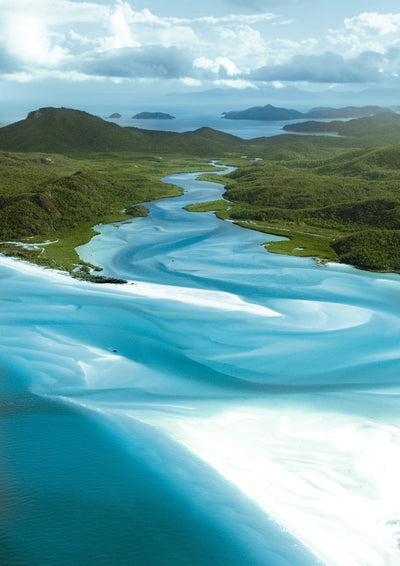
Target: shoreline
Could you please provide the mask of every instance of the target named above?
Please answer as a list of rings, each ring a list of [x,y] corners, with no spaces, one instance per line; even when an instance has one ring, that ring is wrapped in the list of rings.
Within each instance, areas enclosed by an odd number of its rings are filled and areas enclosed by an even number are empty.
[[[0,255],[24,261],[37,266],[69,274],[71,278],[102,284],[106,283],[127,284],[128,280],[94,274],[102,272],[103,268],[80,259],[76,249],[87,244],[97,235],[96,226],[118,224],[131,221],[136,218],[147,216],[148,211],[143,203],[134,203],[126,208],[146,208],[146,213],[127,216],[125,209],[101,222],[94,224],[86,222],[82,223],[75,228],[67,231],[54,232],[49,234],[28,237],[25,242],[21,241],[14,241],[0,242],[0,245],[14,247],[15,251],[3,252],[0,246]],[[220,221],[229,221],[243,228],[270,235],[285,238],[281,241],[267,241],[261,244],[267,252],[290,257],[309,258],[315,261],[315,267],[324,267],[329,264],[344,265],[362,272],[385,275],[400,275],[400,271],[392,270],[379,270],[357,265],[339,262],[333,257],[322,256],[315,253],[312,249],[307,252],[307,242],[311,240],[311,246],[316,239],[325,240],[331,239],[321,234],[312,234],[305,232],[297,232],[290,229],[270,226],[260,226],[256,221],[231,219],[221,208],[213,207],[213,203],[224,202],[227,210],[230,202],[221,195],[221,201],[207,201],[184,207],[190,212],[213,212]],[[56,245],[70,247],[67,242],[78,237],[81,241],[79,243],[73,242],[72,254],[77,256],[77,262],[66,266],[58,263],[51,257],[41,257],[47,246]],[[189,171],[198,176],[198,181],[202,182],[201,176],[206,175],[221,176],[229,172],[230,165],[219,164],[217,159],[207,164],[219,168],[224,167],[224,171]],[[157,198],[152,201],[143,201],[147,203],[182,196],[184,190],[177,185],[173,186],[181,192],[174,195]],[[54,239],[57,235],[57,240],[43,243],[30,241],[38,238]],[[204,182],[216,182],[224,185],[223,180],[205,178]],[[167,183],[164,179],[172,176],[187,173],[173,173],[159,179],[159,181]],[[305,238],[300,243],[296,238]],[[289,248],[285,251],[285,244]]]
[[[200,308],[210,308],[222,311],[243,312],[264,317],[278,317],[283,316],[278,312],[269,308],[249,302],[249,304],[232,293],[221,291],[201,289],[190,287],[180,287],[156,283],[137,281],[127,281],[125,285],[119,285],[114,282],[107,282],[100,287],[96,284],[93,288],[96,292],[107,291],[119,292],[123,295],[136,295],[141,297],[171,301],[193,305]],[[69,273],[36,265],[16,258],[7,257],[0,254],[0,265],[26,275],[31,275],[38,277],[50,276],[52,280],[69,285],[78,285],[82,284],[93,285],[93,281],[86,281],[71,277]]]

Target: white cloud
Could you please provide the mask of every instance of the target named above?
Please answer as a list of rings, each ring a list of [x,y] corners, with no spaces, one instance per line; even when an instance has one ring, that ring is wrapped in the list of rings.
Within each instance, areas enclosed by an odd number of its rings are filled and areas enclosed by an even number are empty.
[[[202,23],[214,25],[228,24],[230,23],[253,25],[258,23],[272,20],[278,16],[271,13],[261,13],[263,14],[251,15],[239,15],[233,14],[220,17],[216,17],[210,16],[206,17],[196,18],[192,20],[187,20],[187,22],[196,23]]]
[[[240,9],[244,9],[248,11],[252,11],[259,12],[264,10],[267,8],[281,8],[282,0],[225,0],[226,3],[233,6],[236,6]],[[296,4],[305,0],[286,0],[285,3],[288,4]]]
[[[167,27],[159,30],[158,39],[161,44],[167,47],[172,46],[193,46],[201,44],[201,40],[190,26],[180,26],[176,25],[176,26]]]
[[[242,79],[237,79],[233,80],[227,79],[222,79],[213,81],[213,85],[224,87],[233,88],[241,90],[250,88],[256,90],[257,88],[252,82]]]
[[[358,34],[375,34],[384,35],[397,33],[400,29],[400,14],[379,14],[375,12],[370,12],[366,13],[363,13],[356,17],[345,19],[344,24],[347,29]]]
[[[0,73],[11,75],[13,70],[24,80],[31,77],[63,75],[67,80],[80,80],[84,77],[96,77],[110,80],[149,79],[156,77],[180,81],[189,86],[198,86],[199,81],[220,81],[233,81],[236,88],[247,88],[250,80],[278,81],[345,82],[381,81],[398,73],[400,64],[399,49],[400,14],[382,14],[366,12],[344,20],[342,25],[333,30],[319,30],[319,36],[303,38],[299,33],[294,41],[290,30],[286,20],[266,11],[268,7],[279,6],[279,0],[253,0],[252,9],[258,13],[246,14],[228,14],[218,17],[212,15],[192,18],[166,17],[156,15],[148,9],[135,10],[133,1],[123,0],[0,0]],[[245,7],[244,0],[231,0],[231,4]]]
[[[68,50],[57,44],[61,37],[49,32],[38,17],[26,14],[14,18],[10,17],[3,31],[3,36],[9,52],[12,55],[19,58],[22,63],[35,65],[43,65],[49,67],[57,67],[65,58],[68,54]]]
[[[232,76],[240,74],[240,71],[234,63],[229,59],[225,57],[218,57],[214,60],[204,57],[200,57],[194,61],[194,66],[200,68],[210,70],[214,73],[223,75]]]
[[[244,15],[228,14],[218,17],[212,15],[192,18],[162,17],[152,13],[149,9],[135,10],[128,0],[105,0],[101,2],[62,0],[0,0],[0,36],[4,37],[5,50],[19,65],[15,64],[15,71],[21,72],[20,64],[28,75],[37,76],[40,70],[83,73],[84,66],[91,75],[96,67],[96,73],[103,69],[106,77],[116,77],[131,73],[135,76],[153,74],[159,68],[160,77],[182,77],[174,66],[177,61],[174,54],[170,66],[164,58],[159,65],[159,55],[169,48],[176,48],[185,52],[184,68],[188,69],[187,61],[191,60],[190,72],[194,74],[187,77],[199,81],[198,71],[204,69],[203,78],[213,74],[220,78],[234,76],[264,63],[266,46],[260,31],[276,20],[276,16],[268,12]],[[137,64],[127,61],[121,50],[130,48],[142,48],[148,51],[140,51]],[[150,71],[141,63],[145,52],[157,55],[153,65],[149,59]],[[200,60],[204,63],[196,66],[192,63]]]
[[[345,19],[342,29],[330,30],[326,39],[336,52],[346,56],[359,54],[366,51],[374,51],[382,54],[393,45],[399,44],[400,19],[400,14],[380,14],[372,12],[363,13],[355,17]]]
[[[181,82],[186,85],[192,87],[199,87],[203,84],[202,83],[200,80],[191,78],[192,77],[185,77],[181,79]]]
[[[35,16],[39,19],[46,25],[64,25],[71,22],[81,22],[85,23],[90,22],[101,22],[110,15],[110,8],[104,5],[93,2],[76,2],[68,0],[0,0],[0,10],[2,23],[10,17],[17,17],[20,15],[28,15]]]
[[[141,45],[135,38],[131,29],[129,22],[134,14],[129,4],[120,0],[119,0],[116,5],[109,18],[108,26],[111,33],[111,35],[102,41],[102,50],[123,48],[126,47],[137,47]]]

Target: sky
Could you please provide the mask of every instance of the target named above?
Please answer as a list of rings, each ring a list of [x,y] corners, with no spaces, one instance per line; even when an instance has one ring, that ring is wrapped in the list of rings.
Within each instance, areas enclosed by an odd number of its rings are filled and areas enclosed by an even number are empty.
[[[391,93],[393,105],[397,103],[396,92],[400,85],[400,4],[395,0],[248,0],[0,0],[0,105],[3,109],[20,105],[27,108],[46,105],[83,106],[157,104],[173,93],[180,95],[205,92],[236,93],[239,101],[240,93],[259,95],[291,88],[306,92],[353,92],[368,91]]]

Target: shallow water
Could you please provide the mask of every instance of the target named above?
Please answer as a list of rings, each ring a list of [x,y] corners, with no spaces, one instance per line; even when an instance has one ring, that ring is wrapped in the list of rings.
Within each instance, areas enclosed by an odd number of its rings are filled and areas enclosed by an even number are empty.
[[[181,197],[150,203],[150,216],[125,223],[100,227],[101,235],[79,250],[83,259],[104,266],[105,273],[133,281],[128,285],[98,285],[75,281],[66,276],[3,258],[0,265],[1,309],[1,382],[0,563],[7,565],[153,565],[368,566],[394,566],[400,562],[397,539],[400,534],[400,421],[399,412],[400,348],[399,343],[400,277],[365,273],[341,265],[317,266],[312,260],[268,254],[260,245],[268,236],[218,220],[212,213],[194,214],[181,209],[188,203],[219,199],[222,186],[196,181],[193,173],[166,178],[186,190]]]

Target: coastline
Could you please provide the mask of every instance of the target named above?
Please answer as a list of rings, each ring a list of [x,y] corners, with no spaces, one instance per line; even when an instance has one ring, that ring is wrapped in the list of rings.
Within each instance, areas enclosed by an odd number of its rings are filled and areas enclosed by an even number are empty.
[[[175,194],[165,196],[149,201],[133,203],[118,213],[102,219],[101,223],[83,222],[74,229],[26,238],[25,241],[16,241],[2,242],[1,255],[18,259],[61,272],[67,272],[71,277],[102,284],[107,283],[126,284],[127,279],[108,277],[101,274],[103,268],[81,259],[76,251],[78,247],[86,245],[97,235],[96,226],[119,224],[131,221],[136,218],[148,216],[148,209],[145,205],[149,203],[182,196],[184,189],[174,184]],[[280,240],[266,241],[261,244],[268,252],[280,255],[314,259],[316,267],[323,267],[330,263],[346,265],[357,270],[371,273],[400,275],[400,271],[374,269],[354,264],[340,262],[329,244],[333,239],[327,235],[296,231],[289,228],[262,224],[254,220],[239,220],[230,218],[229,211],[235,204],[225,199],[221,193],[220,200],[201,202],[184,206],[190,212],[214,212],[219,220],[228,220],[242,228],[280,237]],[[235,169],[227,165],[219,164],[217,159],[207,164],[219,168],[224,167],[223,171],[212,171],[202,170],[191,172],[200,181],[217,183],[224,186],[224,181],[220,176]],[[164,176],[159,181],[169,183]],[[169,177],[186,173],[177,173],[167,176]],[[45,238],[53,241],[39,242]],[[51,251],[45,248],[52,247]],[[134,214],[129,214],[130,209]]]

